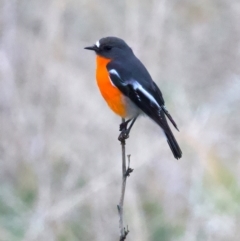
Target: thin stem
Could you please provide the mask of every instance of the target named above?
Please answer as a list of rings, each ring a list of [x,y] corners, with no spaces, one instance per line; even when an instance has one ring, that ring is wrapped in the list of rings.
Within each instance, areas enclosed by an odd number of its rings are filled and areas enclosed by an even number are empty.
[[[120,237],[120,241],[121,241],[125,240],[127,235],[129,232],[128,227],[126,230],[123,224],[123,213],[124,199],[126,186],[127,174],[126,176],[127,171],[126,166],[126,148],[125,150],[126,143],[124,138],[120,140],[121,144],[122,152],[122,183],[120,199],[118,207],[119,219]],[[126,122],[125,121],[124,117],[123,119],[122,117],[122,123]]]

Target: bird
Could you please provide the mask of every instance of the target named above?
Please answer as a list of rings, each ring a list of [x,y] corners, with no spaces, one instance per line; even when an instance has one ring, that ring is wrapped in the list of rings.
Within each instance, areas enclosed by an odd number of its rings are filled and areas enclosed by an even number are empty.
[[[165,102],[161,91],[154,81],[146,68],[140,60],[135,55],[133,51],[123,39],[111,36],[109,37],[104,37],[99,40],[93,45],[85,48],[87,50],[93,50],[96,54],[96,76],[97,84],[101,93],[111,110],[121,117],[127,120],[120,125],[120,129],[121,133],[117,139],[122,140],[128,138],[132,126],[140,115],[146,115],[156,123],[162,130],[167,140],[167,142],[175,158],[179,160],[182,156],[182,152],[168,124],[167,119],[172,123],[175,128],[179,131],[175,122],[165,106]]]

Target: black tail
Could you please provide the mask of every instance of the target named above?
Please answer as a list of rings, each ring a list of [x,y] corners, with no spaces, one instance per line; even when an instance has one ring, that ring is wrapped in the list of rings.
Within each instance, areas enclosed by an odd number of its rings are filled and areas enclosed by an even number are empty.
[[[175,138],[170,129],[169,127],[167,133],[165,130],[165,134],[167,138],[167,141],[175,158],[178,159],[180,159],[182,156],[182,152]]]

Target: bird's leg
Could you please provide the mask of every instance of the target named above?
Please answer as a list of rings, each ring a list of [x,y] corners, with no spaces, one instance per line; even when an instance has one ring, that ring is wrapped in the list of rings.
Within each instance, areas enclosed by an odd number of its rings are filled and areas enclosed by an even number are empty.
[[[130,119],[126,121],[121,123],[119,127],[119,131],[122,131],[127,129],[127,127],[128,123],[133,119]]]
[[[121,132],[118,138],[119,142],[120,141],[127,139],[129,136],[130,131],[133,126],[135,122],[138,117],[137,115],[136,117],[128,120],[123,123],[120,124],[120,130]],[[130,121],[132,121],[129,127],[127,129],[127,126]]]

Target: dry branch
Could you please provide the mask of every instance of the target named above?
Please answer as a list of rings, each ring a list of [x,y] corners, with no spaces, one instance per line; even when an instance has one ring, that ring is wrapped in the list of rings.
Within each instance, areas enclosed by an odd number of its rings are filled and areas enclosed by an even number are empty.
[[[126,228],[124,227],[123,220],[123,213],[124,199],[126,186],[126,182],[127,178],[133,170],[133,169],[130,168],[130,155],[128,155],[128,168],[126,168],[126,139],[123,138],[119,141],[121,142],[122,152],[122,183],[120,199],[118,207],[119,219],[120,237],[120,241],[121,241],[125,240],[129,232],[128,227]],[[126,120],[122,119],[122,123],[126,122],[124,121]]]

